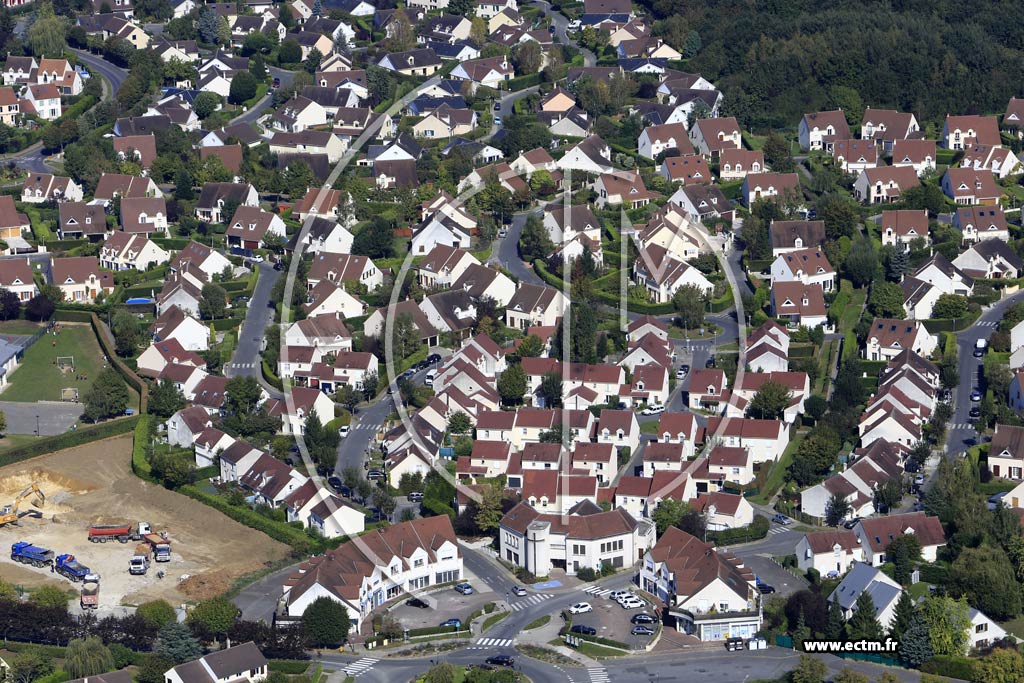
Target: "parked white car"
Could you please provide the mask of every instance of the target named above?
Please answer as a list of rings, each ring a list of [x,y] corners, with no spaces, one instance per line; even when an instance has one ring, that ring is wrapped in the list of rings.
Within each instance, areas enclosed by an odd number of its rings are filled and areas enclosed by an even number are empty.
[[[641,415],[655,415],[663,413],[665,410],[665,406],[656,404],[647,407],[641,411]]]
[[[583,602],[572,605],[569,609],[570,614],[581,614],[591,612],[594,610],[591,604],[587,602]]]
[[[625,609],[634,609],[643,608],[646,606],[646,602],[635,596],[630,597],[619,600],[619,604]]]

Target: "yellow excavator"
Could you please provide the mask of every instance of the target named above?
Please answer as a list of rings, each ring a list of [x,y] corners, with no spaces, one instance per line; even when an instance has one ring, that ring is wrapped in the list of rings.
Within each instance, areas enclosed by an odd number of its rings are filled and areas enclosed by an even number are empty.
[[[18,496],[12,504],[0,508],[0,526],[18,522],[22,517],[31,516],[41,519],[42,515],[38,510],[30,510],[19,513],[19,508],[22,502],[31,496],[35,496],[31,503],[36,507],[42,507],[45,503],[45,495],[36,483],[32,483],[23,491]]]

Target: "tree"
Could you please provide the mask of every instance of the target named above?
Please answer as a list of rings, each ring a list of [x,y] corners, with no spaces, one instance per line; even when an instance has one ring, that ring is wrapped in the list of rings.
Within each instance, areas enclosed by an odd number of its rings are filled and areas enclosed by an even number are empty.
[[[46,585],[34,590],[30,595],[29,602],[33,605],[40,608],[49,608],[66,610],[68,603],[68,596],[64,591],[53,586]]]
[[[402,495],[408,496],[411,492],[421,492],[423,487],[423,477],[421,473],[417,472],[406,472],[400,477],[398,489]]]
[[[311,11],[311,18],[318,18],[323,14],[323,9],[322,0],[315,0],[313,7]]]
[[[527,218],[520,236],[519,247],[520,256],[524,261],[531,262],[537,259],[545,259],[555,250],[555,246],[550,237],[540,218],[531,213]]]
[[[7,429],[7,425],[5,412],[0,411],[0,435],[6,434]],[[0,597],[2,597],[2,593],[0,593]]]
[[[28,301],[26,308],[26,314],[29,319],[37,321],[42,321],[49,320],[52,316],[55,309],[55,304],[49,297],[44,294],[38,294]]]
[[[51,673],[53,669],[52,659],[41,653],[29,651],[13,657],[10,663],[10,683],[32,683]]]
[[[872,284],[867,304],[869,310],[874,317],[903,319],[906,314],[904,307],[905,296],[901,287],[896,283],[878,280]]]
[[[969,642],[968,630],[971,624],[968,604],[964,599],[956,600],[950,597],[929,596],[922,601],[918,608],[918,615],[926,631],[932,652],[936,655],[962,656],[967,650]]]
[[[301,47],[295,39],[289,39],[280,44],[278,55],[278,62],[281,64],[298,64],[302,59],[302,52]]]
[[[449,433],[456,434],[464,434],[469,433],[473,427],[472,419],[464,412],[460,410],[451,414],[448,420],[447,426]]]
[[[848,622],[848,636],[850,640],[866,640],[877,641],[883,637],[883,630],[876,616],[876,608],[869,592],[863,590],[855,602],[853,615]]]
[[[395,317],[393,326],[390,331],[395,350],[402,360],[414,354],[418,350],[422,343],[419,331],[410,313],[401,313]]]
[[[467,17],[474,17],[475,3],[471,0],[450,0],[448,7],[448,12],[457,15]]]
[[[423,678],[423,683],[455,683],[456,677],[456,671],[453,665],[447,662],[442,662],[432,666],[426,673]]]
[[[206,43],[213,44],[218,41],[219,18],[215,11],[209,7],[205,7],[199,12],[196,24],[196,28],[201,40]]]
[[[119,309],[115,314],[111,322],[111,330],[115,339],[115,349],[119,356],[128,357],[133,356],[142,339],[143,333],[138,317],[126,309]]]
[[[202,319],[209,320],[223,318],[226,311],[226,306],[227,294],[223,287],[212,282],[204,285],[201,291],[202,297],[199,303],[199,311]]]
[[[203,650],[200,644],[185,625],[175,621],[164,624],[159,630],[158,639],[154,647],[155,653],[172,661],[177,664],[183,663],[197,658],[202,655]]]
[[[825,521],[828,526],[837,527],[842,521],[851,512],[851,506],[844,496],[840,494],[832,494],[826,504],[826,508]]]
[[[6,289],[0,289],[0,319],[5,320],[16,319],[20,314],[21,303],[18,295]]]
[[[964,295],[950,294],[941,294],[937,299],[933,307],[932,317],[940,319],[955,319],[964,317],[968,311],[968,300]]]
[[[483,487],[481,491],[481,499],[476,504],[477,510],[473,520],[480,532],[485,533],[498,528],[503,515],[502,508],[502,491],[500,486],[492,483]]]
[[[677,289],[673,295],[672,302],[677,315],[677,320],[681,326],[689,330],[697,329],[704,324],[704,315],[708,297],[704,290],[694,285],[683,285]]]
[[[221,106],[222,100],[221,96],[216,93],[209,91],[203,91],[198,94],[193,103],[193,110],[200,119],[206,119],[216,111]]]
[[[92,387],[88,390],[84,398],[84,416],[91,422],[124,414],[129,402],[129,394],[127,385],[117,370],[111,366],[101,371]]]
[[[1001,621],[1014,618],[1021,613],[1021,597],[1020,584],[1016,581],[1014,569],[1002,548],[983,545],[976,548],[964,548],[950,567],[950,590],[956,594],[965,596],[970,604],[992,618]]]
[[[378,390],[379,380],[377,373],[367,373],[364,377],[362,383],[362,391],[364,398],[368,401],[375,397]]]
[[[766,164],[775,172],[783,172],[788,173],[794,171],[794,164],[790,150],[790,146],[783,136],[776,132],[770,132],[764,144],[763,149]]]
[[[816,422],[824,415],[828,408],[828,401],[820,395],[815,394],[808,397],[805,403],[805,414]]]
[[[898,600],[890,626],[888,635],[894,640],[898,642],[902,641],[905,634],[912,625],[915,614],[914,602],[908,591],[902,591]]]
[[[169,623],[176,621],[177,617],[174,608],[166,600],[158,599],[143,603],[137,607],[136,613],[154,628],[158,629]]]
[[[303,64],[303,67],[306,72],[310,74],[315,74],[319,69],[323,58],[323,54],[318,49],[314,47],[309,52],[306,59]]]
[[[512,60],[515,66],[517,73],[526,74],[538,73],[541,68],[543,60],[543,52],[538,42],[531,40],[520,43],[513,48],[512,53]]]
[[[1024,658],[1017,649],[997,648],[988,655],[975,663],[973,682],[978,683],[1018,683],[1024,679]]]
[[[819,201],[816,208],[818,219],[824,221],[826,237],[831,240],[837,240],[841,237],[854,238],[859,220],[857,210],[850,201],[839,195],[828,195]]]
[[[769,380],[763,383],[751,400],[749,408],[749,415],[755,419],[776,420],[782,417],[783,412],[790,402],[792,394],[786,386],[778,382]]]
[[[870,683],[870,678],[866,675],[858,672],[848,667],[844,667],[833,679],[833,683]]]
[[[864,234],[855,239],[846,258],[844,265],[844,271],[856,287],[864,287],[875,280],[879,267],[879,258],[873,242]]]
[[[895,564],[894,579],[903,585],[909,585],[914,564],[921,560],[921,545],[915,534],[903,534],[890,542],[886,548],[886,560]]]
[[[250,73],[254,76],[258,83],[264,83],[267,78],[268,72],[263,54],[258,52],[250,58],[249,69]],[[251,34],[254,35],[262,35],[260,34]]]
[[[238,612],[237,607],[224,597],[217,597],[199,602],[188,615],[186,623],[192,630],[216,639],[226,634],[234,623]]]
[[[387,219],[378,216],[356,234],[353,240],[352,253],[358,255],[366,256],[372,259],[385,258],[390,258],[395,255],[393,227]]]
[[[887,512],[901,503],[904,495],[903,484],[900,479],[894,478],[877,487],[875,500],[879,510]]]
[[[543,375],[538,391],[541,397],[543,397],[545,407],[552,408],[556,408],[562,406],[563,394],[563,384],[561,375],[556,372],[551,372]]]
[[[519,364],[512,364],[499,377],[497,383],[497,388],[498,392],[501,397],[503,404],[511,406],[520,404],[527,390],[527,378],[525,373]]]
[[[152,386],[149,397],[149,412],[160,417],[168,418],[186,406],[186,398],[176,384],[168,379],[164,379]]]
[[[343,384],[335,392],[335,402],[345,407],[351,412],[360,401],[362,397],[360,392],[349,384]]]
[[[828,668],[823,662],[806,654],[801,654],[797,665],[790,673],[790,679],[791,683],[824,683],[826,677],[828,673]]]
[[[304,425],[304,439],[309,450],[311,458],[319,465],[327,466],[334,462],[340,437],[335,430],[326,428],[322,423],[316,411],[310,411]]]
[[[899,645],[898,652],[901,660],[910,666],[915,667],[932,658],[935,654],[932,649],[927,625],[919,615],[915,615],[910,625],[905,631]]]
[[[895,247],[886,247],[889,251],[885,260],[886,276],[891,280],[898,283],[902,278],[910,269],[910,256],[909,251],[905,249],[902,241],[898,240]]]
[[[100,638],[92,636],[81,639],[71,640],[66,648],[63,669],[68,675],[76,679],[94,676],[110,671],[114,669],[114,659],[110,651]]]
[[[544,352],[544,342],[538,335],[531,334],[523,338],[516,350],[517,355],[521,358],[528,357],[538,357]]]
[[[846,622],[844,614],[838,600],[830,600],[828,610],[828,619],[825,631],[823,635],[826,639],[836,641],[842,641],[846,639]]]
[[[34,19],[28,30],[28,41],[33,53],[37,57],[60,57],[63,53],[65,42],[65,21],[63,17],[55,15],[52,3],[48,0],[44,0],[38,4]]]
[[[314,647],[325,647],[336,648],[346,641],[351,624],[347,609],[339,602],[326,596],[315,599],[302,614],[302,630],[309,644]]]
[[[233,104],[240,105],[256,96],[258,85],[255,76],[248,71],[239,71],[232,79],[229,91],[229,102]]]

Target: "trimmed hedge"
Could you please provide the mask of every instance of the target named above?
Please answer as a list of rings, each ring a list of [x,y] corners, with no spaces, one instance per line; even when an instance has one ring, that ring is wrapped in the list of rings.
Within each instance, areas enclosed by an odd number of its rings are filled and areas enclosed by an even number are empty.
[[[31,458],[70,448],[102,439],[126,433],[132,430],[141,417],[137,415],[107,421],[66,432],[62,434],[50,437],[44,437],[22,446],[16,447],[0,454],[0,466],[10,464]]]
[[[147,481],[153,481],[151,471],[151,467],[146,456],[146,447],[149,436],[149,427],[151,416],[147,415],[141,415],[138,420],[134,430],[134,435],[132,457],[132,470],[135,475]]]
[[[290,675],[299,675],[304,674],[309,668],[312,662],[303,660],[285,660],[281,659],[277,660],[272,659],[268,661],[268,667],[269,671],[276,671]]]
[[[91,322],[91,315],[89,311],[82,310],[60,309],[56,309],[54,315],[54,320],[63,322],[87,323]]]
[[[920,672],[925,673],[935,674],[945,677],[967,681],[976,681],[975,674],[976,661],[965,657],[958,657],[942,655],[937,655],[920,666]]]
[[[431,635],[457,633],[465,629],[460,629],[453,626],[439,626],[435,627],[426,627],[414,629],[411,629],[407,632],[410,638],[415,637]]]
[[[59,251],[57,252],[68,251],[80,247],[88,245],[91,240],[84,238],[83,239],[53,240],[48,240],[43,243],[48,252]]]
[[[148,384],[141,379],[134,371],[118,358],[112,337],[108,337],[109,332],[102,325],[97,315],[92,313],[89,320],[99,343],[111,364],[122,376],[128,384],[138,392],[140,399],[139,412],[145,414],[148,410]]]
[[[212,324],[215,331],[227,331],[232,330],[239,326],[244,319],[242,318],[225,318],[211,321],[201,321],[207,325]]]
[[[942,565],[923,563],[918,568],[920,581],[930,584],[939,585],[945,585],[949,579],[949,575],[948,568]]]
[[[619,641],[614,640],[598,636],[594,636],[583,634],[572,633],[571,635],[584,641],[627,651],[632,651],[633,649],[628,645]]]
[[[272,386],[279,390],[283,390],[283,384],[280,378],[277,377],[270,365],[266,360],[261,360],[261,366],[264,379]]]
[[[956,332],[968,328],[980,316],[980,312],[970,312],[962,318],[952,319],[932,319],[923,321],[925,328],[931,333],[951,331]]]
[[[163,249],[182,250],[187,246],[190,240],[187,238],[167,238],[151,237],[150,240],[155,244]]]
[[[286,524],[277,523],[267,517],[247,508],[238,508],[229,504],[222,498],[204,492],[192,485],[185,485],[177,489],[178,492],[216,509],[239,523],[262,532],[274,539],[291,546],[295,556],[307,556],[314,552],[316,545],[306,534],[299,530]]]
[[[708,539],[719,545],[732,545],[754,541],[763,539],[768,533],[770,526],[769,520],[765,517],[761,515],[756,515],[752,523],[747,527],[712,532],[711,530],[707,532]]]

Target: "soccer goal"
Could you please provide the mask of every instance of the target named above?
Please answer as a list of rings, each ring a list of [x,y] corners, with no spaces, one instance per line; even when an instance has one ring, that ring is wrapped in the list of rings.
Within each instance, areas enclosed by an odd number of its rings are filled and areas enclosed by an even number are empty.
[[[67,402],[79,402],[79,389],[74,387],[69,387],[61,389],[61,400]]]
[[[56,364],[61,371],[74,371],[75,367],[74,360],[74,356],[56,356]]]

